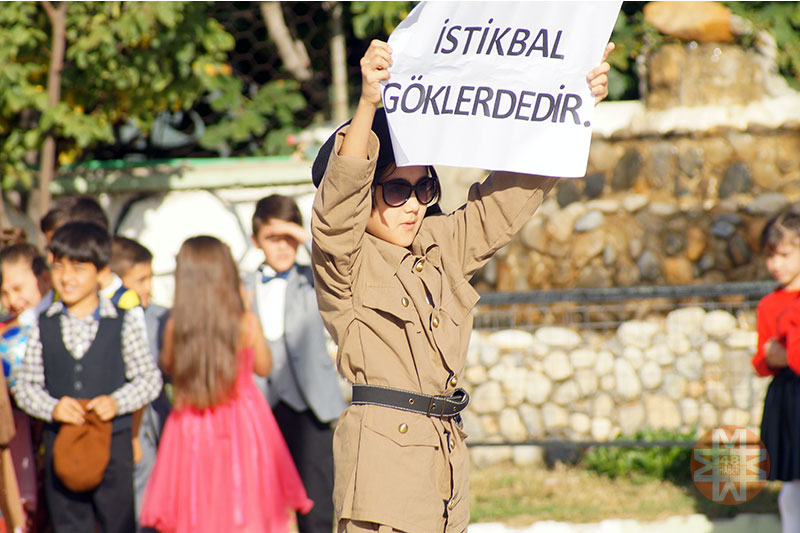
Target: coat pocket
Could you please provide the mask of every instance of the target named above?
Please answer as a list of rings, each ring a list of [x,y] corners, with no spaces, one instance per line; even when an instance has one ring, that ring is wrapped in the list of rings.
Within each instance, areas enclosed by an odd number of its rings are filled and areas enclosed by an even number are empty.
[[[410,446],[423,446],[438,447],[440,443],[439,436],[429,419],[416,414],[408,413],[398,410],[378,408],[374,410],[365,420],[364,424],[366,428],[392,441],[396,444],[403,447]]]
[[[461,324],[465,317],[471,316],[471,312],[478,301],[480,297],[479,293],[473,288],[469,282],[465,280],[460,280],[453,288],[448,295],[444,297],[441,308],[452,320],[457,325]]]
[[[431,420],[422,415],[386,408],[368,406],[362,429],[362,436],[359,445],[354,506],[367,513],[385,517],[396,528],[406,531],[441,531],[439,520],[444,510],[443,503],[449,496],[449,465],[440,446],[439,436]]]
[[[361,298],[362,305],[398,322],[413,322],[415,314],[413,304],[408,296],[401,290],[393,286],[367,286]]]

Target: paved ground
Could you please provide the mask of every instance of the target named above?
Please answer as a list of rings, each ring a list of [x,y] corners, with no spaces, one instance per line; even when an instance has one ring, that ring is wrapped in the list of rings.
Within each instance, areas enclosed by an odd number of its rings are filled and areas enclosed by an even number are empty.
[[[781,533],[780,522],[778,515],[740,515],[733,519],[709,521],[704,515],[697,514],[681,517],[673,517],[665,520],[652,522],[638,522],[634,520],[605,520],[599,523],[585,524],[574,524],[548,521],[538,522],[526,528],[516,529],[496,523],[473,524],[469,528],[469,533],[754,533]]]

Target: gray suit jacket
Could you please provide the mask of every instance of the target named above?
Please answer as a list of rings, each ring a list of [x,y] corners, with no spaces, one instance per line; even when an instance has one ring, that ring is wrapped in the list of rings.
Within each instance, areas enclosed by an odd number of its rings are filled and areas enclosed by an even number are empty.
[[[313,282],[313,277],[310,267],[302,265],[294,265],[288,274],[284,314],[284,334],[282,339],[287,356],[287,362],[306,403],[321,422],[330,422],[338,418],[345,406],[338,383],[338,376],[332,359],[328,354],[325,344],[324,328],[318,308]],[[244,281],[246,290],[254,294],[253,309],[258,315],[258,294],[255,290],[256,282],[260,283],[260,272],[247,274]]]

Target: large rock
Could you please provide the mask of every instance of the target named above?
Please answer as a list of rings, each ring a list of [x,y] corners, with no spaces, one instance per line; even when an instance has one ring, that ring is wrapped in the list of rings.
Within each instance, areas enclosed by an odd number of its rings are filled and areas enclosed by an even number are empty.
[[[603,213],[597,210],[593,210],[588,212],[577,220],[574,225],[574,231],[579,233],[590,232],[602,226],[604,222],[604,217]]]
[[[752,182],[749,170],[746,164],[742,162],[735,162],[727,168],[720,183],[718,193],[720,198],[727,198],[735,194],[749,192],[752,188]]]
[[[475,467],[479,469],[488,467],[498,463],[509,461],[513,459],[513,446],[479,446],[470,449],[470,457]]]
[[[673,400],[659,395],[648,395],[645,397],[648,425],[654,429],[676,429],[681,426],[681,415],[677,405]]]
[[[618,422],[622,435],[631,435],[641,428],[644,423],[646,415],[645,407],[640,403],[621,406],[618,410]]]
[[[664,276],[667,283],[674,285],[686,285],[691,284],[694,280],[693,267],[690,261],[684,257],[667,257],[664,261]]]
[[[590,368],[594,366],[597,360],[597,355],[595,351],[589,348],[579,348],[569,353],[570,362],[574,368]]]
[[[552,401],[561,406],[566,407],[571,407],[574,402],[581,396],[578,385],[573,381],[567,381],[556,388],[552,396]]]
[[[551,379],[555,381],[562,381],[571,376],[573,371],[567,355],[562,351],[554,351],[544,358],[544,366],[545,374]]]
[[[682,398],[678,401],[682,418],[684,425],[689,426],[693,426],[698,422],[700,409],[697,400],[690,398]]]
[[[731,25],[731,13],[728,8],[717,2],[666,2],[648,2],[644,8],[645,20],[654,26],[663,34],[681,39],[685,41],[696,41],[701,43],[716,42],[733,42],[733,35]]]
[[[670,398],[676,400],[680,399],[684,397],[687,389],[687,380],[685,377],[675,373],[667,373],[663,379],[663,392]]]
[[[703,367],[703,361],[699,354],[695,352],[690,352],[677,359],[676,368],[679,374],[690,380],[696,380],[701,379]]]
[[[502,384],[506,399],[506,405],[510,407],[515,407],[521,404],[526,397],[527,393],[528,381],[527,371],[523,368],[512,368],[511,371],[506,373],[503,379]]]
[[[727,408],[732,406],[733,402],[731,393],[727,386],[722,381],[706,381],[706,395],[713,406],[720,408]]]
[[[597,441],[605,441],[610,438],[612,429],[612,424],[609,418],[603,417],[591,419],[591,438]]]
[[[695,330],[701,325],[706,314],[705,310],[699,307],[687,307],[670,312],[667,316],[666,325],[666,331],[668,336],[679,334],[688,335]]]
[[[733,408],[723,410],[720,420],[722,425],[728,425],[744,427],[750,423],[750,414],[745,410]]]
[[[521,330],[503,330],[490,334],[487,340],[503,352],[514,351],[527,351],[535,342],[535,338],[531,333]]]
[[[617,384],[617,388],[616,392],[619,397],[626,400],[632,400],[639,397],[642,391],[641,383],[635,370],[631,363],[624,359],[619,359],[615,361],[614,374],[615,380]]]
[[[513,442],[526,440],[527,432],[522,420],[517,410],[516,409],[506,408],[500,414],[499,419],[500,433],[504,438],[505,440]]]
[[[569,410],[552,403],[547,403],[542,408],[541,412],[544,425],[547,430],[555,430],[567,428],[569,421]]]
[[[628,321],[619,326],[617,330],[617,336],[625,346],[631,346],[643,349],[648,348],[654,335],[661,329],[660,323],[640,321]]]
[[[539,465],[544,466],[546,462],[545,457],[545,451],[543,447],[530,445],[519,445],[512,448],[513,457],[512,458],[515,465],[520,466]]]
[[[598,389],[598,378],[596,373],[590,369],[580,369],[576,371],[573,379],[578,386],[580,393],[580,397],[591,397]]]
[[[585,435],[589,433],[591,428],[591,420],[589,416],[583,413],[573,413],[570,417],[570,428],[576,433],[580,435]]]
[[[727,311],[719,310],[715,310],[706,314],[703,320],[702,327],[707,335],[718,338],[728,336],[736,327],[736,318]]]
[[[494,382],[488,382],[476,388],[471,397],[470,405],[472,410],[477,413],[498,413],[505,405],[505,400],[500,383]]]
[[[603,350],[597,353],[597,359],[595,365],[595,370],[598,376],[603,376],[608,374],[613,371],[614,365],[614,357],[612,353],[606,350]]]
[[[706,250],[707,242],[707,238],[705,232],[700,227],[692,226],[687,229],[687,236],[686,257],[691,261],[697,261]]]
[[[552,390],[552,383],[548,378],[541,374],[533,372],[527,374],[527,382],[526,397],[527,401],[534,405],[538,406],[544,404],[550,397]]]
[[[615,407],[615,402],[609,394],[603,393],[598,393],[595,397],[592,403],[592,413],[594,417],[610,417],[614,411]]]
[[[618,191],[632,188],[642,166],[643,158],[641,154],[634,148],[629,148],[618,162],[614,170],[611,185],[613,190]]]
[[[519,413],[529,437],[533,439],[543,437],[545,434],[545,430],[539,409],[523,403],[518,409]]]
[[[640,370],[641,381],[645,390],[653,390],[660,386],[662,382],[662,371],[660,366],[656,363],[652,361],[649,361],[644,364]]]
[[[551,326],[545,326],[537,329],[535,333],[535,338],[541,342],[553,348],[559,348],[572,349],[581,344],[582,340],[579,334],[572,330],[567,328]]]

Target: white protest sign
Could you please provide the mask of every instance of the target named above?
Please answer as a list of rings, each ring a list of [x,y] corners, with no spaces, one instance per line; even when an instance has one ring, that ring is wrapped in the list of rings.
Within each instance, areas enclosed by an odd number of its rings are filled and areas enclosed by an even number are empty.
[[[392,49],[391,79],[383,84],[383,101],[391,131],[396,161],[399,166],[437,164],[564,177],[583,177],[586,172],[594,111],[594,100],[585,77],[600,63],[622,2],[421,2],[393,32],[388,41]]]

